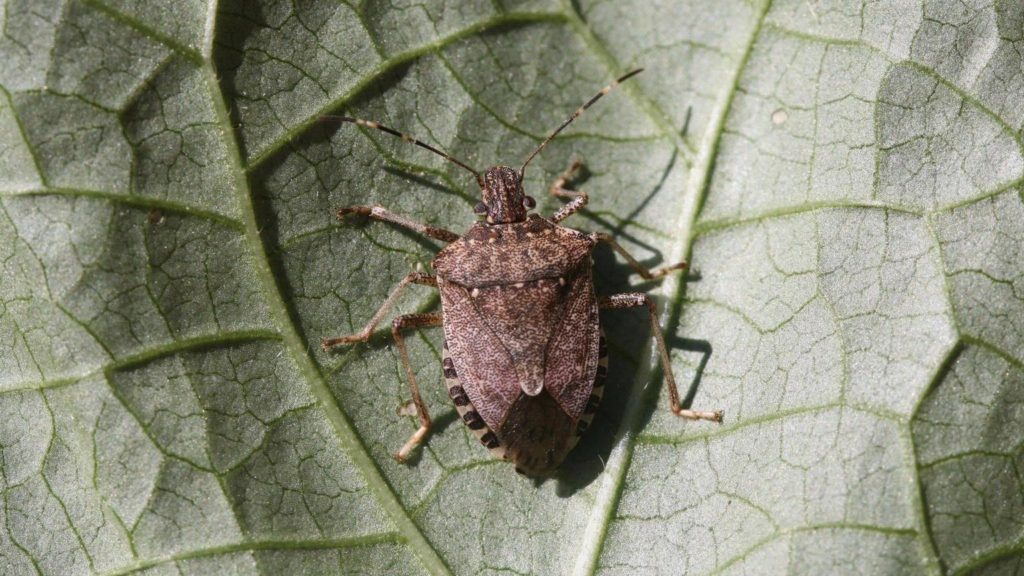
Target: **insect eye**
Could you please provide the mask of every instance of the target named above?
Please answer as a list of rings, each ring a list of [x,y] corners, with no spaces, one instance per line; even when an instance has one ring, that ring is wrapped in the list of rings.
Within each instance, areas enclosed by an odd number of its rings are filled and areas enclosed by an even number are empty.
[[[479,202],[473,207],[473,212],[478,215],[483,215],[487,214],[488,210],[488,206],[483,202]]]
[[[525,196],[523,200],[523,206],[528,210],[532,210],[536,206],[536,202],[534,198],[530,196]]]

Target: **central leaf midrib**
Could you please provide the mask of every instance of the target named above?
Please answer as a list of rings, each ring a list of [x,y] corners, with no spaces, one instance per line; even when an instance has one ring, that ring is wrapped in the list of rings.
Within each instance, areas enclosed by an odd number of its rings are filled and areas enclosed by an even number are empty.
[[[595,574],[611,518],[619,501],[637,438],[636,429],[639,424],[643,406],[647,399],[646,395],[634,394],[629,399],[606,468],[606,480],[600,488],[592,509],[591,518],[582,536],[583,540],[573,573],[579,575]],[[696,218],[710,182],[710,174],[729,110],[736,92],[736,86],[749,58],[771,4],[770,0],[762,6],[731,81],[723,91],[723,96],[719,100],[693,160],[683,197],[683,205],[676,236],[679,240],[673,248],[669,261],[680,261],[690,252]],[[678,300],[683,283],[670,276],[663,283],[662,292],[672,301]],[[637,383],[649,377],[650,369],[641,367],[632,389],[638,389]],[[585,30],[586,35],[592,36],[585,23],[576,16],[576,26]],[[661,310],[662,325],[669,314],[669,308]],[[652,115],[649,107],[641,107],[657,123],[660,119]],[[645,349],[645,356],[650,356],[650,344]],[[664,366],[663,370],[670,370],[672,366]],[[595,37],[590,42],[598,42]]]

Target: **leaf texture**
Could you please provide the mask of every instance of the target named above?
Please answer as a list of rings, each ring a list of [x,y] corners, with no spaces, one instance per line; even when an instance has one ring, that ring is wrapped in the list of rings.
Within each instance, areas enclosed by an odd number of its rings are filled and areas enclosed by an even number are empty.
[[[2,0],[0,14],[0,572],[6,574],[746,574],[1024,574],[1024,44],[1024,6],[1009,0],[856,2],[824,0],[430,2]],[[679,421],[667,410],[644,316],[628,311],[601,313],[611,352],[608,392],[592,429],[555,478],[535,483],[492,459],[458,420],[442,386],[440,332],[425,329],[409,339],[413,364],[436,423],[431,439],[408,466],[390,459],[417,425],[394,410],[410,397],[389,331],[331,354],[320,352],[319,339],[358,331],[407,272],[427,268],[439,244],[384,224],[334,220],[337,206],[378,204],[426,224],[462,231],[471,223],[477,185],[462,169],[385,134],[319,120],[326,114],[376,119],[443,148],[474,167],[518,163],[578,105],[617,75],[640,66],[647,70],[604,98],[533,162],[525,185],[546,215],[562,204],[543,192],[574,157],[583,158],[590,207],[568,223],[583,230],[608,232],[650,266],[690,260],[689,277],[642,285],[610,250],[594,255],[598,294],[644,289],[658,295],[675,373],[696,407],[725,409],[723,426]],[[394,313],[433,311],[440,300],[427,288],[413,286]]]

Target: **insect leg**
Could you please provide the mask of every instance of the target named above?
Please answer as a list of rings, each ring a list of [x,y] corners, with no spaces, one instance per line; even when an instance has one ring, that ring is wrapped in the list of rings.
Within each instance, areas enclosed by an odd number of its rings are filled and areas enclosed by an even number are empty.
[[[562,221],[583,208],[589,202],[589,196],[586,192],[569,190],[565,188],[565,184],[582,165],[582,161],[578,159],[574,159],[570,166],[553,182],[549,189],[549,193],[553,196],[571,199],[571,201],[558,210],[551,218],[555,223]]]
[[[426,314],[410,314],[397,317],[392,322],[392,333],[399,350],[400,356],[412,394],[413,402],[416,408],[420,423],[420,427],[411,435],[409,439],[393,457],[399,462],[403,462],[407,458],[411,451],[423,441],[430,430],[431,424],[429,413],[419,391],[418,384],[413,371],[401,331],[406,329],[436,326],[441,326],[443,316],[439,313],[430,313]]]
[[[333,347],[367,340],[377,325],[389,309],[393,306],[402,290],[411,283],[437,287],[437,282],[434,276],[416,272],[412,272],[402,279],[392,291],[384,303],[360,332],[346,336],[334,338],[325,338],[321,340],[321,347],[326,351]]]
[[[613,237],[606,233],[598,232],[596,235],[597,239],[606,243],[626,260],[629,266],[635,270],[641,277],[647,280],[659,279],[676,270],[681,270],[687,268],[688,264],[684,261],[673,265],[656,269],[652,271],[644,266],[615,241]]]
[[[645,293],[622,293],[599,298],[599,307],[609,309],[619,309],[646,306],[648,310],[652,331],[662,362],[664,373],[665,383],[668,390],[671,411],[678,416],[688,419],[721,422],[723,417],[723,411],[704,411],[684,409],[680,406],[678,389],[672,372],[669,355],[657,317],[657,310],[655,302]]]
[[[392,223],[415,231],[428,237],[448,242],[456,241],[460,236],[444,229],[422,224],[404,216],[394,213],[380,206],[355,206],[339,208],[337,212],[337,218],[342,221],[347,214],[357,214],[366,215],[372,218]]]

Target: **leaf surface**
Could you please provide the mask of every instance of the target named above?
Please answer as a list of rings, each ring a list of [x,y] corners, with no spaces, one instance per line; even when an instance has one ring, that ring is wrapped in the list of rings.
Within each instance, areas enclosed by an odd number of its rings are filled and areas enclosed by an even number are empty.
[[[504,2],[370,3],[242,1],[7,0],[0,7],[0,355],[0,556],[4,574],[680,574],[785,573],[1024,574],[1024,106],[1024,9],[1017,2],[639,2]],[[637,66],[647,70],[604,98],[531,163],[526,185],[545,215],[562,205],[543,191],[575,156],[584,159],[589,208],[568,223],[583,230],[608,232],[651,267],[689,259],[689,276],[643,285],[609,249],[594,254],[598,294],[647,289],[658,297],[675,373],[696,407],[727,411],[723,426],[679,421],[667,410],[645,316],[628,310],[601,314],[612,352],[608,392],[593,427],[556,478],[534,483],[491,458],[458,419],[442,385],[440,333],[424,329],[409,337],[411,359],[436,423],[433,435],[408,466],[390,459],[417,425],[396,411],[410,396],[389,330],[328,355],[318,340],[359,331],[405,274],[428,266],[440,244],[385,224],[333,219],[338,206],[378,204],[426,224],[462,232],[472,221],[477,186],[464,170],[385,134],[319,120],[328,113],[375,119],[432,143],[476,167],[520,162],[550,130],[609,80]],[[411,286],[392,314],[435,310],[439,298],[427,287]]]

